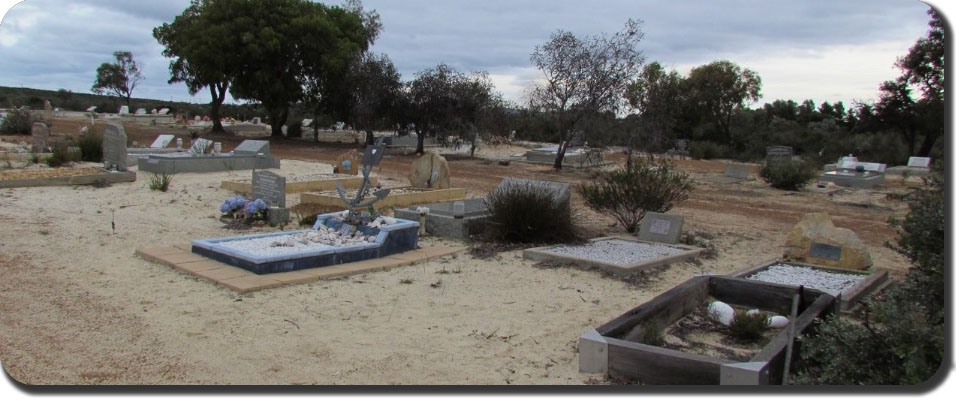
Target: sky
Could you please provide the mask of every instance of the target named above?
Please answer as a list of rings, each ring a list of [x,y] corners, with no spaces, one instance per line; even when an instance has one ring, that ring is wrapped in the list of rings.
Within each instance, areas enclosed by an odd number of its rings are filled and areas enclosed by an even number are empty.
[[[609,0],[592,2],[577,0],[443,0],[363,0],[365,9],[379,12],[385,29],[370,51],[389,55],[405,81],[413,79],[416,72],[444,62],[463,72],[487,71],[504,98],[519,104],[526,103],[525,93],[541,75],[530,62],[530,54],[559,28],[581,36],[620,32],[628,18],[643,21],[644,38],[638,45],[648,61],[655,61],[686,76],[693,67],[724,59],[757,72],[762,80],[762,98],[752,106],[783,99],[853,103],[876,101],[880,83],[900,75],[893,63],[928,31],[928,5],[915,0],[683,0]],[[146,79],[132,92],[134,97],[205,103],[211,99],[206,91],[191,97],[183,84],[167,85],[169,60],[161,55],[162,48],[151,35],[153,28],[172,20],[188,6],[190,0],[141,1],[109,0],[0,0],[0,12],[6,12],[0,24],[0,85],[89,93],[99,64],[111,61],[114,50],[131,50]],[[323,1],[336,6],[341,1]],[[945,7],[942,0],[931,0]]]

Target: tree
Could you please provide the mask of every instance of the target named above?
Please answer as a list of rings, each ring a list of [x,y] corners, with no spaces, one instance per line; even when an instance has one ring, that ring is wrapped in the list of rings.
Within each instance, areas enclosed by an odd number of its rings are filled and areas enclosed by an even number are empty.
[[[683,104],[683,100],[681,88],[682,78],[675,70],[668,72],[657,62],[652,62],[645,67],[637,78],[628,85],[626,95],[628,102],[638,115],[630,124],[637,129],[636,134],[628,134],[626,138],[628,147],[627,164],[631,164],[634,147],[637,141],[644,142],[650,151],[660,151],[665,150],[665,142],[674,137],[674,132]]]
[[[378,121],[379,126],[384,125],[383,121],[388,120],[389,111],[401,94],[401,77],[392,61],[385,55],[378,56],[366,53],[362,56],[359,61],[352,64],[345,78],[346,86],[350,88],[346,93],[347,115],[342,119],[350,122],[358,130],[366,132],[366,146],[374,142],[373,129]]]
[[[180,82],[185,83],[190,95],[194,95],[204,88],[208,88],[211,96],[210,111],[214,132],[224,132],[220,119],[220,109],[225,99],[232,78],[237,72],[241,62],[238,58],[238,41],[234,39],[242,33],[244,17],[238,13],[243,9],[233,6],[235,2],[225,1],[192,0],[192,4],[171,22],[153,29],[153,37],[165,47],[162,53],[165,57],[172,58],[169,67],[171,76],[168,83],[173,84]]]
[[[687,79],[690,105],[696,108],[706,120],[714,124],[716,130],[709,140],[717,142],[725,142],[735,146],[731,131],[732,118],[737,111],[744,108],[748,101],[757,101],[760,97],[761,79],[757,73],[748,69],[742,69],[737,65],[729,61],[724,60],[715,62],[692,69]]]
[[[531,93],[529,106],[550,114],[555,119],[558,129],[559,146],[554,168],[561,169],[565,152],[572,137],[572,133],[583,118],[605,111],[617,111],[621,105],[627,85],[639,71],[644,61],[643,53],[635,47],[643,37],[640,21],[628,20],[622,31],[610,36],[606,35],[578,38],[571,33],[560,30],[552,34],[550,40],[541,46],[537,46],[531,56],[531,61],[544,75],[545,82]]]
[[[459,130],[467,136],[471,145],[469,156],[473,157],[477,146],[478,126],[492,119],[503,106],[501,95],[494,90],[494,86],[487,72],[475,72],[470,76],[459,79],[453,83],[453,89],[457,112],[454,113],[455,117],[453,123],[457,125]]]
[[[419,130],[416,153],[420,154],[424,153],[424,136],[440,132],[444,133],[455,117],[456,107],[456,100],[453,88],[458,80],[463,78],[461,73],[446,64],[442,63],[433,68],[426,69],[416,73],[415,79],[408,83],[407,92],[408,98],[416,125]]]
[[[97,75],[91,91],[98,94],[103,94],[114,95],[118,97],[125,98],[127,106],[130,106],[131,95],[136,86],[143,78],[137,64],[133,58],[132,52],[127,51],[118,51],[113,54],[116,59],[116,63],[104,63],[99,66],[96,71]]]

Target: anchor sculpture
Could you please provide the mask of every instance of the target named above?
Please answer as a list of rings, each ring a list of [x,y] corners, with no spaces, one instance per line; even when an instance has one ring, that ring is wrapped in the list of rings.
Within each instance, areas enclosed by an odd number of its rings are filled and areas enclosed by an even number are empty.
[[[370,186],[369,177],[371,171],[373,167],[379,164],[383,156],[385,148],[380,139],[374,145],[368,146],[362,158],[362,167],[363,180],[358,189],[356,196],[351,200],[347,198],[345,190],[340,182],[336,181],[335,183],[338,194],[348,209],[348,213],[345,219],[345,223],[356,225],[366,224],[371,221],[372,215],[368,212],[362,211],[362,209],[370,208],[371,205],[387,197],[390,191],[389,189],[384,189],[378,190],[372,193],[373,198],[363,202],[369,191]]]

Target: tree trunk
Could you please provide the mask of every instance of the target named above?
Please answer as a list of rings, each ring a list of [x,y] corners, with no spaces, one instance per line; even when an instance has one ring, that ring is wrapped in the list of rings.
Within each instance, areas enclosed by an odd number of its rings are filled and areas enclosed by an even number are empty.
[[[319,119],[318,117],[319,113],[318,109],[314,109],[313,114],[313,121],[312,125],[313,131],[313,142],[317,143],[318,141],[318,123],[317,123]]]
[[[281,128],[286,122],[288,118],[289,112],[288,108],[284,107],[277,109],[272,109],[268,110],[270,118],[272,132],[270,137],[276,137],[283,138]]]
[[[553,166],[554,170],[558,171],[562,170],[562,166],[563,160],[568,143],[567,139],[562,141],[559,145],[558,151],[555,158],[555,162]]]
[[[416,154],[424,154],[424,143],[425,133],[424,129],[418,133],[417,139],[417,143]]]
[[[367,128],[366,133],[365,144],[364,146],[366,147],[370,145],[374,145],[374,141],[375,141],[373,130]]]
[[[924,139],[922,144],[918,152],[918,157],[928,157],[936,141],[942,134],[934,133],[933,134],[927,135]]]
[[[470,157],[474,159],[474,154],[476,149],[477,143],[477,132],[473,131],[470,138],[471,144],[470,153]]]
[[[220,84],[218,83],[210,85],[210,91],[212,98],[210,105],[210,114],[213,121],[213,125],[212,132],[224,132],[224,129],[221,123],[220,109],[225,97],[226,90],[228,87],[228,82]]]

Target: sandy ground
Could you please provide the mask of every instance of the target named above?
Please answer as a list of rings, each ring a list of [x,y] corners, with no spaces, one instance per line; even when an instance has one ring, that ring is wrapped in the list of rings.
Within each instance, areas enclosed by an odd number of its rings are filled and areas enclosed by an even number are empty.
[[[137,181],[100,188],[89,186],[0,189],[0,362],[14,379],[29,384],[558,384],[604,383],[603,379],[577,372],[577,336],[610,320],[694,275],[731,272],[779,256],[787,233],[806,211],[829,211],[838,226],[854,229],[871,250],[876,266],[890,269],[896,277],[906,270],[905,258],[882,246],[897,233],[885,221],[905,214],[906,204],[888,196],[919,185],[895,179],[883,190],[811,189],[797,194],[773,190],[758,181],[732,182],[722,177],[721,162],[677,161],[678,167],[691,173],[699,184],[690,199],[671,211],[686,217],[685,230],[711,234],[719,256],[692,264],[676,264],[656,272],[638,286],[596,272],[569,267],[542,268],[520,258],[520,251],[504,252],[492,260],[478,260],[467,254],[387,271],[241,294],[134,256],[136,247],[169,245],[193,239],[234,235],[218,219],[218,207],[231,193],[219,188],[220,180],[249,179],[249,171],[175,175],[169,192],[149,191],[147,173],[138,173]],[[452,185],[466,188],[470,197],[485,195],[505,176],[560,180],[577,185],[587,180],[587,171],[552,172],[546,167],[512,163],[509,167],[479,158],[451,160]],[[347,148],[275,141],[272,152],[281,156],[283,172],[314,174]],[[585,209],[576,193],[572,201],[587,237],[623,233],[613,220]],[[403,185],[413,156],[395,156],[384,159],[379,174],[389,187]],[[163,132],[131,130],[141,142]],[[423,238],[421,246],[443,245],[439,238]],[[260,227],[240,233],[260,233],[274,230]],[[228,151],[239,140],[222,139]],[[77,130],[68,123],[55,123],[68,131]],[[289,207],[298,199],[291,194]]]

